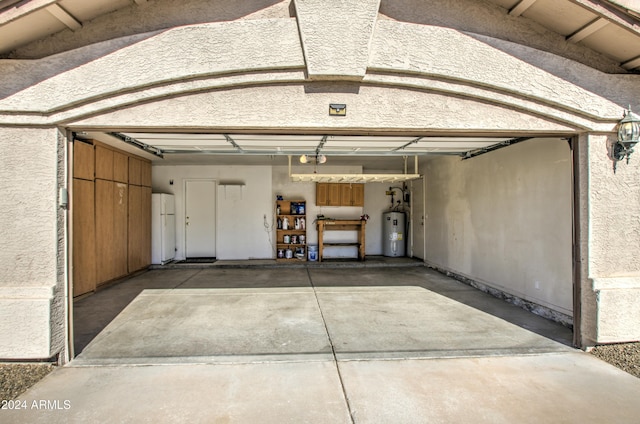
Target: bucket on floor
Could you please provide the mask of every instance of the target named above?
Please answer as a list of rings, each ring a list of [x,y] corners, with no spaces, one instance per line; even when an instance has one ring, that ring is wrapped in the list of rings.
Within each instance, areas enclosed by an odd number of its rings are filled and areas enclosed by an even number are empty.
[[[308,248],[308,260],[311,261],[317,261],[318,257],[318,246],[316,245],[309,245]]]

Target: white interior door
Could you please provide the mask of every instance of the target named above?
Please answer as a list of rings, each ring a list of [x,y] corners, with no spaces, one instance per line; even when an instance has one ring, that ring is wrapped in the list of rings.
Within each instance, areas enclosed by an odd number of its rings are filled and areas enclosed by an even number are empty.
[[[186,258],[211,257],[216,257],[216,182],[213,180],[187,180],[185,188],[185,247]]]
[[[425,260],[425,236],[424,195],[424,177],[411,181],[411,189],[412,221],[411,225],[412,231],[412,249],[411,256]]]

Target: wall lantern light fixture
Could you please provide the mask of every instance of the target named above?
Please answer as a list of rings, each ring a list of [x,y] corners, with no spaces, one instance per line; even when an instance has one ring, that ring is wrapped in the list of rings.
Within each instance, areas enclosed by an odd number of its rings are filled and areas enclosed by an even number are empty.
[[[630,157],[634,151],[634,147],[640,140],[640,117],[631,111],[630,105],[623,118],[619,123],[617,140],[613,147],[614,173],[616,170],[617,162],[622,160],[625,158],[628,165]]]

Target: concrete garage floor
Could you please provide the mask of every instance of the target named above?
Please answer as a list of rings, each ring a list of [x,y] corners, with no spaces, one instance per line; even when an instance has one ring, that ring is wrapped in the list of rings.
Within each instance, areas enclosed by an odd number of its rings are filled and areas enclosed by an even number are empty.
[[[152,270],[78,302],[75,313],[86,313],[85,306],[95,317],[112,315],[108,303],[129,303],[69,366],[56,370],[24,395],[27,404],[41,399],[68,401],[69,409],[46,410],[2,411],[9,422],[169,422],[312,423],[535,422],[636,422],[640,413],[640,380],[570,346],[571,331],[492,297],[427,268],[414,266],[393,268],[383,267],[214,268]]]

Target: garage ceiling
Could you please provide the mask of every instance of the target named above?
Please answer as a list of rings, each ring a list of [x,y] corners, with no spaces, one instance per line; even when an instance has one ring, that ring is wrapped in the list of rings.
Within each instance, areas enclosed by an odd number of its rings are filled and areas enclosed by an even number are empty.
[[[580,43],[617,61],[624,69],[640,71],[640,0],[487,0],[507,10],[510,15],[530,19],[557,33],[566,37],[569,42]],[[153,7],[153,1],[139,0],[0,0],[0,55],[5,55],[17,48],[61,31],[78,31],[91,20],[114,11],[143,4]]]
[[[409,155],[435,153],[458,154],[485,148],[496,144],[509,142],[510,138],[498,137],[409,137],[375,136],[308,135],[209,134],[138,133],[120,133],[126,140],[148,146],[164,155],[230,154],[287,155],[315,154],[320,153],[327,155]]]
[[[324,167],[332,165],[357,165],[367,170],[405,172],[414,172],[414,157],[434,155],[454,155],[462,157],[471,157],[525,140],[526,138],[507,137],[437,136],[415,136],[291,135],[257,134],[181,133],[121,132],[107,133],[91,131],[76,133],[76,138],[96,140],[147,158],[159,165],[190,165],[207,164],[230,165],[270,165],[287,166],[291,155],[293,165],[300,165],[299,158],[302,154],[314,156],[321,154],[329,159]],[[308,168],[314,168],[314,163],[308,163]]]

